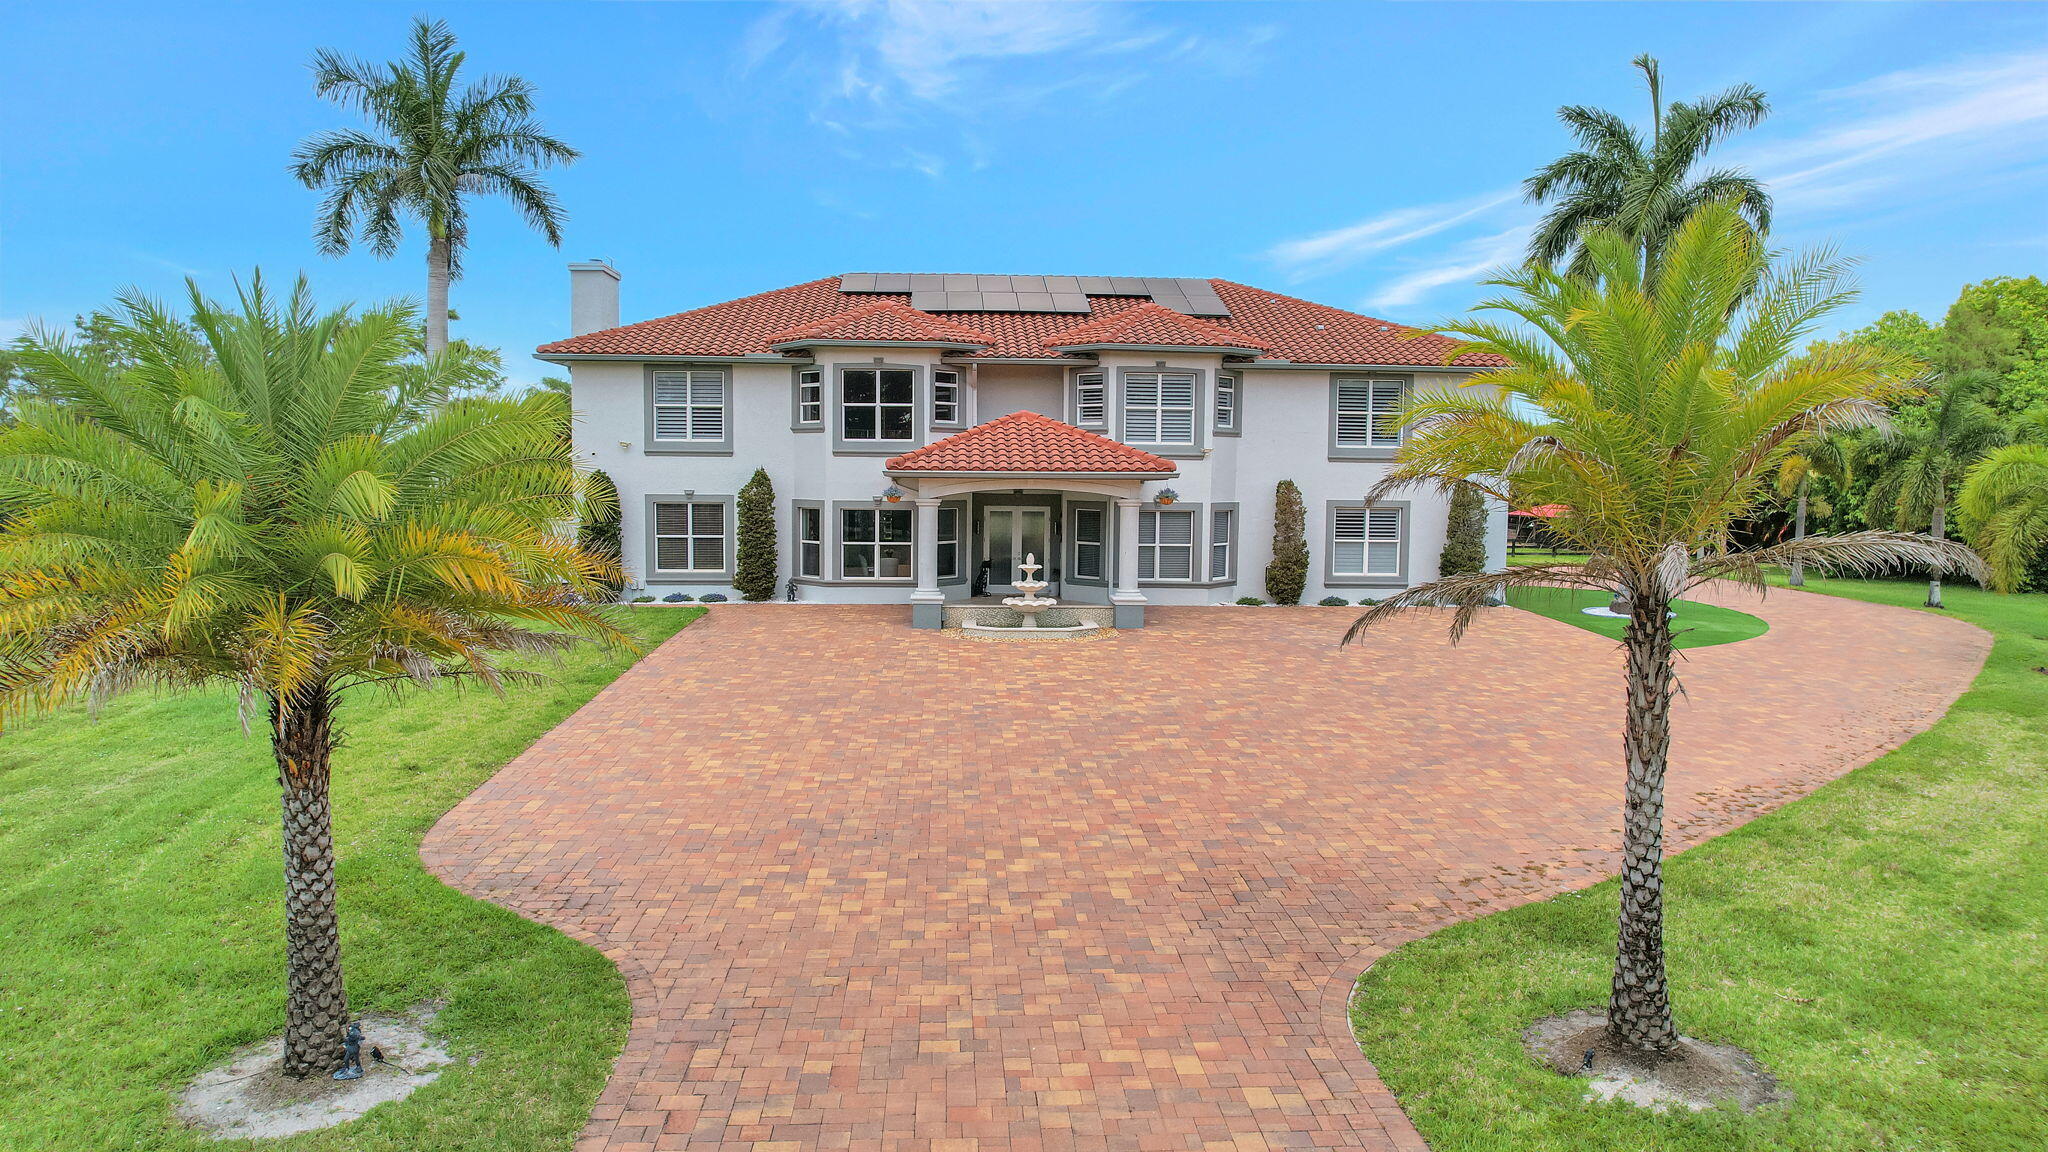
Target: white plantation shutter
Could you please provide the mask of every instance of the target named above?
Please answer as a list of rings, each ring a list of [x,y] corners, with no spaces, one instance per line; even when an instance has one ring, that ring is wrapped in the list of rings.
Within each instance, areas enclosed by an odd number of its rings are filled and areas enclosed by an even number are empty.
[[[1145,509],[1140,511],[1139,534],[1139,579],[1188,580],[1194,575],[1193,511]]]
[[[1077,376],[1075,382],[1075,403],[1076,423],[1083,427],[1103,427],[1107,421],[1105,379],[1103,373],[1086,373]]]
[[[1367,515],[1366,536],[1366,573],[1371,574],[1395,575],[1400,571],[1401,537],[1401,511],[1397,509],[1371,509]]]
[[[1239,377],[1228,374],[1218,374],[1215,397],[1215,422],[1218,429],[1234,431],[1237,427],[1237,417]]]
[[[1400,421],[1403,386],[1399,380],[1373,380],[1370,385],[1372,411],[1370,435],[1372,447],[1394,447],[1400,444]]]
[[[1212,509],[1212,521],[1209,545],[1210,555],[1209,579],[1214,580],[1228,579],[1234,515],[1234,510],[1227,508]]]
[[[725,568],[726,544],[726,506],[717,502],[661,503],[654,506],[654,531],[657,569],[664,571],[722,572]]]
[[[1128,373],[1124,379],[1124,427],[1122,439],[1130,443],[1192,445],[1195,441],[1196,377],[1193,373],[1159,372]]]
[[[1398,576],[1401,570],[1402,532],[1402,510],[1398,508],[1372,508],[1355,507],[1338,509],[1333,513],[1331,569],[1333,574],[1357,576],[1374,575]]]
[[[1404,383],[1396,379],[1373,379],[1369,380],[1340,380],[1337,384],[1336,443],[1343,446],[1398,448]]]
[[[725,437],[726,385],[725,373],[719,369],[654,372],[652,381],[655,431],[656,440],[697,441],[719,441]]]

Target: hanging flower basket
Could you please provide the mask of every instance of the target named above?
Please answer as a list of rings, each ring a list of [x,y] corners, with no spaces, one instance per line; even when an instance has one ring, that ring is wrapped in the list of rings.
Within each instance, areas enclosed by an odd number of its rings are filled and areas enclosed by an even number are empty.
[[[1171,505],[1179,499],[1179,494],[1171,488],[1166,488],[1158,492],[1155,497],[1155,502],[1162,506]]]
[[[896,503],[901,501],[906,494],[903,490],[898,487],[892,485],[881,494],[884,500],[891,503]]]

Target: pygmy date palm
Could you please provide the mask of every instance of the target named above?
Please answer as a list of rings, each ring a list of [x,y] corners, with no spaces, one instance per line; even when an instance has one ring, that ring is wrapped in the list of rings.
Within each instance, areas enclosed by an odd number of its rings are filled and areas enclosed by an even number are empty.
[[[468,236],[467,195],[482,194],[504,196],[551,245],[559,246],[564,215],[554,195],[538,177],[538,169],[574,161],[580,153],[547,133],[533,117],[533,89],[523,78],[490,76],[457,90],[457,78],[465,57],[446,23],[419,18],[413,23],[408,58],[382,65],[347,58],[327,49],[317,53],[313,64],[318,95],[352,106],[373,124],[376,134],[352,129],[321,132],[306,140],[294,154],[293,174],[309,188],[326,188],[315,232],[323,250],[332,256],[347,252],[358,230],[381,259],[396,253],[403,216],[422,222],[427,232],[428,283],[425,346],[430,355],[447,346],[449,282],[459,275]]]
[[[31,339],[23,357],[39,388],[0,440],[0,491],[20,511],[0,532],[0,718],[147,686],[231,685],[241,696],[244,720],[264,713],[281,787],[286,889],[287,1019],[284,1071],[302,1076],[338,1066],[348,1017],[340,957],[329,799],[330,761],[343,694],[368,685],[394,690],[468,680],[494,687],[528,675],[499,666],[498,654],[554,651],[579,638],[623,644],[623,635],[577,594],[616,579],[616,563],[585,552],[557,528],[574,511],[578,483],[561,431],[567,408],[556,395],[456,400],[422,412],[415,393],[440,386],[410,363],[417,318],[405,307],[317,313],[303,281],[282,301],[256,277],[232,311],[191,292],[192,329],[155,302],[125,297],[114,328],[120,359],[54,336]]]
[[[1374,499],[1411,484],[1445,489],[1470,478],[1508,506],[1565,505],[1549,528],[1588,561],[1439,578],[1393,596],[1357,619],[1347,641],[1402,610],[1454,604],[1453,637],[1506,586],[1543,585],[1605,590],[1627,602],[1624,829],[1618,945],[1606,1026],[1617,1041],[1651,1052],[1669,1051],[1678,1039],[1667,992],[1662,937],[1662,806],[1675,678],[1670,606],[1686,589],[1724,577],[1761,586],[1765,566],[1800,560],[1817,567],[1874,570],[1904,563],[1982,570],[1967,548],[1923,535],[1884,531],[1806,538],[1747,551],[1733,545],[1733,526],[1766,497],[1784,460],[1830,430],[1877,425],[1886,417],[1881,402],[1900,369],[1881,351],[1846,344],[1793,354],[1818,319],[1847,298],[1842,266],[1822,255],[1775,268],[1736,205],[1716,201],[1695,212],[1675,231],[1654,284],[1647,287],[1635,237],[1618,229],[1596,229],[1585,236],[1591,275],[1582,278],[1533,265],[1489,281],[1508,292],[1479,306],[1523,322],[1470,318],[1438,330],[1473,341],[1456,350],[1498,353],[1513,365],[1475,376],[1464,389],[1419,395],[1408,412],[1406,439]]]
[[[1890,522],[1899,527],[1928,525],[1936,538],[1946,536],[1951,494],[1971,465],[2009,438],[2009,432],[1985,400],[1999,379],[1985,370],[1971,370],[1935,378],[1926,403],[1900,421],[1899,432],[1872,446],[1871,454],[1877,464],[1877,478],[1866,495],[1866,515],[1871,522]],[[1926,606],[1942,608],[1940,568],[1930,570]]]
[[[1795,502],[1793,540],[1806,537],[1810,506],[1813,502],[1812,487],[1814,479],[1827,479],[1846,486],[1853,471],[1853,451],[1849,441],[1839,436],[1817,435],[1809,438],[1797,452],[1787,457],[1780,468],[1778,487],[1780,494],[1793,496]],[[1804,565],[1796,558],[1788,563],[1788,584],[1795,587],[1804,586]]]
[[[1633,62],[1643,75],[1651,100],[1651,131],[1647,138],[1614,112],[1578,105],[1560,108],[1558,114],[1581,146],[1543,167],[1523,183],[1527,201],[1552,204],[1532,236],[1527,258],[1551,267],[1565,262],[1574,272],[1589,272],[1592,259],[1578,238],[1584,229],[1600,224],[1623,232],[1638,241],[1646,268],[1655,269],[1659,252],[1683,219],[1710,201],[1733,201],[1758,233],[1769,232],[1772,200],[1759,182],[1738,170],[1716,169],[1695,174],[1716,142],[1758,124],[1769,111],[1764,94],[1744,83],[1695,103],[1663,104],[1659,62],[1646,55]]]

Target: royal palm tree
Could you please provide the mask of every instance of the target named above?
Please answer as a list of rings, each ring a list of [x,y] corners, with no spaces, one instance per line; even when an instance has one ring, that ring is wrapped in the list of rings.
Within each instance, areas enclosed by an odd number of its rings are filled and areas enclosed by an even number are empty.
[[[1373,499],[1411,485],[1448,489],[1469,479],[1512,508],[1555,503],[1566,508],[1548,527],[1589,561],[1444,577],[1394,595],[1356,620],[1346,642],[1406,609],[1450,604],[1454,639],[1506,586],[1543,585],[1603,590],[1626,601],[1623,841],[1619,931],[1606,1029],[1620,1043],[1651,1052],[1670,1051],[1679,1041],[1667,992],[1662,937],[1662,808],[1675,678],[1670,606],[1685,590],[1721,578],[1762,586],[1765,566],[1801,561],[1827,568],[1873,570],[1908,562],[1979,571],[1981,562],[1964,547],[1922,535],[1885,531],[1808,538],[1746,551],[1735,548],[1733,526],[1765,498],[1785,459],[1829,431],[1878,425],[1899,364],[1882,351],[1852,345],[1824,346],[1796,357],[1793,350],[1818,319],[1847,298],[1842,265],[1821,253],[1776,270],[1738,205],[1716,201],[1694,212],[1673,235],[1654,285],[1646,285],[1635,236],[1619,228],[1596,228],[1584,237],[1591,274],[1582,277],[1531,265],[1488,282],[1507,291],[1478,308],[1519,318],[1521,325],[1477,316],[1438,330],[1470,340],[1456,352],[1497,352],[1514,365],[1476,375],[1465,389],[1419,394],[1407,415],[1407,439]]]
[[[1732,201],[1758,233],[1769,232],[1772,201],[1759,181],[1735,169],[1700,170],[1715,143],[1758,124],[1770,111],[1765,94],[1744,83],[1694,103],[1663,104],[1659,63],[1647,54],[1633,61],[1643,76],[1650,96],[1651,123],[1648,138],[1621,117],[1607,110],[1578,105],[1561,107],[1557,113],[1580,147],[1553,161],[1523,182],[1526,201],[1552,204],[1531,238],[1527,259],[1554,267],[1562,262],[1578,274],[1590,271],[1591,259],[1578,238],[1588,226],[1603,225],[1633,237],[1641,246],[1644,268],[1655,269],[1659,252],[1682,220],[1709,201]]]
[[[1972,530],[1973,541],[1990,565],[1993,589],[2006,592],[2018,591],[2032,566],[2048,551],[2048,406],[2023,414],[2012,431],[2016,443],[1996,448],[1968,470],[1956,502]]]
[[[458,276],[469,236],[466,197],[477,193],[510,199],[528,223],[558,248],[565,216],[553,193],[538,177],[538,169],[574,161],[580,153],[547,133],[533,116],[533,88],[522,78],[491,76],[458,89],[458,74],[465,59],[446,23],[416,18],[406,59],[379,65],[320,50],[313,61],[317,94],[355,108],[374,127],[374,132],[350,129],[321,132],[304,141],[294,154],[293,174],[309,188],[326,188],[315,232],[323,253],[343,255],[359,234],[381,259],[395,254],[405,218],[424,224],[427,235],[427,295],[425,347],[431,356],[447,346],[449,283]]]
[[[1972,465],[2009,439],[2009,433],[1986,400],[1998,383],[1998,377],[1980,369],[1937,378],[1930,386],[1927,402],[1901,420],[1897,433],[1872,445],[1869,453],[1876,464],[1876,478],[1866,496],[1866,515],[1872,523],[1890,522],[1899,528],[1929,526],[1934,538],[1945,538],[1951,494]],[[1940,568],[1930,570],[1927,607],[1942,608]]]
[[[125,296],[115,330],[128,367],[61,337],[32,340],[23,355],[40,391],[0,439],[0,493],[22,497],[22,513],[0,530],[0,718],[149,685],[172,689],[224,683],[239,693],[244,715],[265,714],[282,794],[288,991],[284,1071],[298,1077],[337,1067],[348,1013],[339,949],[328,776],[345,694],[375,685],[391,691],[466,679],[495,687],[530,675],[501,666],[498,654],[552,652],[579,638],[622,644],[624,635],[576,595],[617,577],[616,562],[591,555],[557,531],[576,506],[576,474],[560,431],[567,409],[552,395],[457,400],[422,414],[410,390],[441,386],[405,369],[418,319],[406,306],[317,313],[303,280],[281,301],[256,277],[231,311],[190,290],[195,334],[158,303]]]
[[[1819,477],[1844,485],[1849,482],[1852,472],[1852,451],[1848,441],[1838,436],[1818,435],[1809,438],[1799,451],[1786,458],[1779,472],[1778,488],[1780,495],[1792,495],[1795,500],[1793,539],[1800,540],[1806,536],[1812,482]],[[1789,565],[1788,583],[1796,588],[1804,585],[1804,566],[1795,558]]]

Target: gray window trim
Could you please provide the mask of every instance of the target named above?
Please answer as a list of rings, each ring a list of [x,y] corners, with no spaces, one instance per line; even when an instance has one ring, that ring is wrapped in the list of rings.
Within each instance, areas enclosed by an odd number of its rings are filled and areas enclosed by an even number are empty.
[[[1111,587],[1116,561],[1114,538],[1114,510],[1112,502],[1096,500],[1069,500],[1066,504],[1065,546],[1067,554],[1063,570],[1063,581],[1068,584],[1091,587]],[[1075,524],[1076,514],[1085,508],[1099,511],[1102,517],[1102,575],[1098,577],[1077,576],[1079,539]]]
[[[1321,535],[1323,584],[1332,587],[1404,587],[1409,583],[1408,574],[1412,555],[1413,517],[1412,501],[1385,501],[1369,504],[1362,500],[1332,500],[1325,503]],[[1340,575],[1334,572],[1334,537],[1335,515],[1338,510],[1392,508],[1401,511],[1401,561],[1396,574],[1362,576],[1351,574]]]
[[[1205,540],[1203,572],[1206,578],[1213,583],[1226,585],[1238,582],[1239,562],[1244,540],[1243,519],[1238,502],[1212,502],[1208,508],[1208,516],[1204,521],[1205,532],[1210,539]],[[1213,571],[1210,554],[1214,544],[1214,514],[1219,510],[1231,512],[1231,537],[1228,543],[1227,565],[1225,573],[1219,577]]]
[[[646,565],[643,584],[728,585],[733,577],[736,548],[736,498],[733,494],[695,493],[647,494],[643,501],[643,549]],[[665,570],[657,568],[658,550],[655,529],[655,505],[675,503],[722,503],[725,508],[724,568],[718,572]]]
[[[1205,455],[1205,433],[1208,420],[1205,416],[1207,406],[1204,402],[1212,373],[1204,369],[1172,366],[1156,367],[1119,367],[1116,373],[1116,388],[1108,402],[1116,430],[1113,438],[1164,458],[1199,459]],[[1146,374],[1165,373],[1185,373],[1194,376],[1193,394],[1194,408],[1191,424],[1194,442],[1190,445],[1162,444],[1129,440],[1125,435],[1125,398],[1127,377],[1134,373]]]
[[[729,456],[733,454],[734,419],[737,406],[735,400],[735,374],[731,365],[723,363],[687,363],[643,364],[644,434],[643,455]],[[664,440],[656,438],[654,376],[659,372],[717,370],[724,376],[722,434],[719,440]]]
[[[828,514],[824,502],[819,500],[792,500],[791,505],[791,518],[788,536],[792,548],[788,570],[799,580],[822,580],[827,570],[827,552],[830,547],[830,531],[826,522]],[[807,574],[802,571],[801,511],[807,508],[817,509],[820,513],[819,550],[819,571],[814,574]]]
[[[831,575],[832,582],[854,586],[886,586],[897,585],[914,586],[917,549],[917,518],[915,505],[907,502],[877,504],[872,500],[859,501],[836,501],[831,504],[829,532],[830,536],[831,561],[827,568]],[[911,558],[909,575],[898,578],[859,578],[846,576],[843,570],[843,512],[847,509],[905,511],[909,517]]]
[[[834,455],[891,457],[909,452],[927,443],[930,425],[925,368],[920,365],[884,362],[879,359],[871,363],[841,362],[832,365],[827,411]],[[912,396],[913,436],[906,440],[881,442],[865,441],[849,441],[845,440],[842,400],[844,390],[843,375],[850,370],[909,370],[912,374]]]
[[[830,406],[828,398],[824,394],[828,373],[823,365],[795,365],[791,371],[791,390],[790,427],[792,432],[807,433],[819,433],[825,430],[824,417]],[[815,422],[806,422],[801,419],[801,407],[802,375],[806,372],[817,372],[820,377],[820,419]]]
[[[1111,405],[1113,401],[1112,376],[1108,369],[1093,366],[1074,369],[1068,373],[1065,401],[1066,421],[1076,427],[1107,435],[1111,427]],[[1078,388],[1083,375],[1098,375],[1102,377],[1104,394],[1103,421],[1091,423],[1081,423],[1078,402]]]
[[[1220,437],[1239,437],[1243,435],[1245,393],[1246,389],[1245,375],[1242,371],[1224,370],[1216,373],[1212,386],[1211,413],[1217,412],[1213,396],[1221,391],[1223,378],[1228,377],[1235,381],[1234,392],[1233,420],[1228,426],[1218,421],[1213,424],[1213,435]]]
[[[934,370],[931,392],[933,405],[930,426],[935,429],[940,428],[955,429],[968,427],[968,373],[963,369],[948,365],[942,365]],[[936,415],[936,372],[951,372],[955,377],[954,387],[956,392],[955,417],[952,421],[939,421]]]
[[[1401,383],[1404,409],[1414,387],[1413,375],[1374,372],[1370,373],[1333,373],[1329,380],[1327,406],[1327,435],[1329,460],[1392,460],[1398,451],[1398,447],[1372,447],[1353,445],[1339,445],[1338,440],[1338,395],[1340,383],[1350,383],[1392,380]]]
[[[1137,582],[1140,587],[1151,586],[1175,587],[1205,586],[1213,583],[1206,578],[1207,566],[1205,504],[1184,500],[1177,500],[1169,506],[1150,501],[1140,507],[1140,519],[1146,511],[1191,512],[1191,537],[1190,578],[1184,579],[1138,578]]]
[[[946,500],[941,502],[941,510],[952,509],[956,512],[956,561],[958,568],[957,574],[951,577],[940,575],[937,582],[942,586],[956,586],[969,584],[974,563],[969,554],[973,538],[971,517],[972,511],[971,501]],[[916,525],[913,519],[913,569],[915,557],[915,541]],[[935,551],[939,541],[934,541]]]

